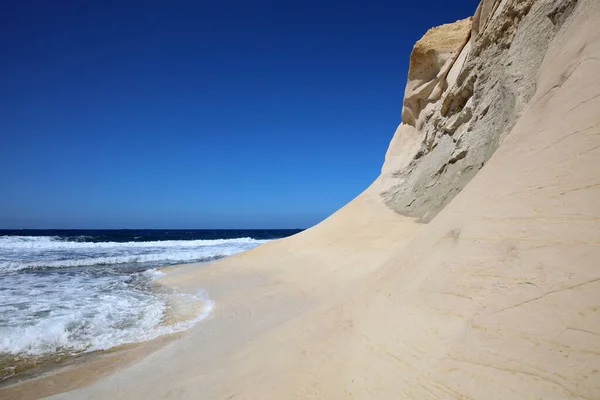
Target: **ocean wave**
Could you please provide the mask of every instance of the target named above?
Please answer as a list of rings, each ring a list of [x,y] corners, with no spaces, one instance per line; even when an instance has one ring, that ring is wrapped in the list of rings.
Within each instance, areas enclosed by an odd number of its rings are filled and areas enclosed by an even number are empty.
[[[8,261],[0,261],[0,271],[15,271],[27,269],[54,268],[85,267],[83,266],[108,265],[142,263],[147,263],[151,262],[158,263],[179,263],[209,261],[239,253],[244,250],[229,248],[214,252],[209,252],[195,251],[187,253],[182,252],[151,254],[137,254],[125,256],[115,256],[49,261],[32,261],[28,262]]]
[[[259,244],[265,242],[265,240],[257,240],[249,237],[229,239],[195,240],[167,240],[163,241],[129,242],[89,242],[77,240],[65,240],[59,237],[47,236],[0,236],[0,249],[21,249],[52,250],[75,249],[119,248],[124,248],[179,247],[217,246],[227,244],[247,244],[254,243]]]
[[[30,237],[6,236],[0,238],[0,272],[11,272],[32,269],[66,268],[126,264],[140,264],[156,266],[195,262],[206,261],[233,255],[253,248],[267,241],[248,238],[205,240],[196,240],[137,242],[82,242],[64,241],[51,237]]]
[[[162,335],[186,330],[209,315],[214,303],[201,291],[195,294],[176,293],[167,288],[151,283],[165,274],[155,268],[173,264],[206,261],[241,253],[268,241],[249,238],[202,240],[174,240],[137,242],[90,242],[91,237],[75,236],[0,236],[0,340],[0,379],[2,379],[2,360],[43,356],[53,354],[72,355],[90,351],[107,349],[128,343],[146,341]]]
[[[0,354],[37,356],[55,353],[77,354],[83,352],[108,349],[128,343],[147,341],[160,336],[186,330],[210,314],[214,303],[202,290],[195,294],[167,293],[156,293],[136,287],[146,280],[158,278],[159,271],[147,271],[133,279],[125,275],[90,278],[84,275],[78,275],[65,277],[58,275],[31,276],[26,274],[0,280],[4,289],[0,294]],[[165,320],[175,320],[168,325]],[[177,315],[186,315],[183,320]]]

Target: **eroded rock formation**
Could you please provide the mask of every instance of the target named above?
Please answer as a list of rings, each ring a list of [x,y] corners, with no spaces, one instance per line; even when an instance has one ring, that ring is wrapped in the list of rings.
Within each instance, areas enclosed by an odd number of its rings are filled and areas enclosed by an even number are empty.
[[[511,129],[534,93],[539,69],[549,44],[574,8],[577,0],[483,0],[472,18],[431,29],[415,45],[411,58],[402,116],[403,120],[392,141],[382,171],[383,186],[382,195],[388,206],[399,213],[428,222],[466,185],[488,160]]]

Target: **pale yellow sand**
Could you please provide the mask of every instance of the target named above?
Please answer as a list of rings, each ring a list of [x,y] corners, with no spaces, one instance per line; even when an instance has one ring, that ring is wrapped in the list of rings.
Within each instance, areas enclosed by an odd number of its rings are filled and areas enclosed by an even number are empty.
[[[172,268],[162,282],[188,292],[206,287],[216,304],[213,315],[182,336],[132,365],[79,390],[55,396],[64,399],[600,399],[600,23],[600,4],[594,0],[580,0],[568,25],[551,44],[540,69],[533,98],[491,159],[458,196],[426,225],[392,212],[380,199],[386,183],[379,179],[362,195],[321,224],[303,233],[209,265],[189,265]]]

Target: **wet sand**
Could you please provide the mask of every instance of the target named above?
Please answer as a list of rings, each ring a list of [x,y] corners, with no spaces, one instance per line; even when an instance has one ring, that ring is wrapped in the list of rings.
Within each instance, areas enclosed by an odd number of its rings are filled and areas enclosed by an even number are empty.
[[[177,333],[160,337],[148,342],[126,345],[106,351],[99,351],[74,357],[55,363],[47,362],[23,372],[0,383],[0,398],[4,399],[25,400],[33,400],[73,390],[90,384],[106,376],[130,365],[139,359],[148,355],[164,346],[171,341],[176,339],[183,333]]]

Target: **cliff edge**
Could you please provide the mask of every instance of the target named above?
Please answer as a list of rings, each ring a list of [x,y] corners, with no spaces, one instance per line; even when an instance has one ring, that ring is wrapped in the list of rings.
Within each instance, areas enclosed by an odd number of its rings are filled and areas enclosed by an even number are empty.
[[[415,46],[412,53],[402,115],[402,123],[393,139],[382,172],[386,187],[382,194],[388,206],[402,214],[428,222],[455,197],[486,163],[512,129],[535,93],[542,63],[553,40],[561,34],[563,26],[575,8],[577,0],[547,1],[523,0],[485,0],[479,6],[473,19],[465,20],[431,29]]]

